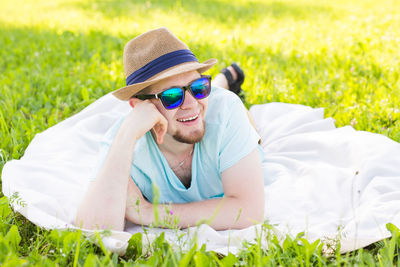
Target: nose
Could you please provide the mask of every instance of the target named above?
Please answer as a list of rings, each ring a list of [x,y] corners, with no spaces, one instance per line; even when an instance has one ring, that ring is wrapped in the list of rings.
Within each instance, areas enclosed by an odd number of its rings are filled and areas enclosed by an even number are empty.
[[[182,104],[180,108],[183,109],[189,109],[197,105],[197,99],[195,99],[191,93],[187,90],[185,91],[185,95],[184,102]]]

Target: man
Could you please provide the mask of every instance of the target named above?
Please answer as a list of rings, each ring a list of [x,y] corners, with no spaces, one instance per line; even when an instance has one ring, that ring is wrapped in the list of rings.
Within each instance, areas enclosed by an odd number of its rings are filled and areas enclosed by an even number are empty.
[[[177,217],[177,226],[184,228],[206,221],[216,230],[247,227],[263,220],[264,202],[264,191],[260,157],[257,144],[259,137],[247,118],[246,110],[238,97],[227,90],[216,87],[211,88],[210,77],[200,75],[217,63],[214,58],[200,64],[186,45],[165,28],[160,28],[143,34],[128,42],[124,50],[124,67],[128,85],[112,93],[118,98],[129,102],[132,110],[109,130],[104,140],[99,169],[95,179],[91,183],[77,213],[76,225],[86,228],[109,228],[123,231],[125,218],[137,224],[149,225],[156,222],[153,202],[158,199],[161,204],[156,205],[161,220]],[[223,85],[227,81],[217,77],[218,84]]]

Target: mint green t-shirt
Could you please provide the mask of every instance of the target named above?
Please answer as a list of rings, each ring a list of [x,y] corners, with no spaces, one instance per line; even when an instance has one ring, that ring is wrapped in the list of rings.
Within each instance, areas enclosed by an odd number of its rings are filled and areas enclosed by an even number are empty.
[[[131,177],[143,194],[149,201],[153,202],[153,183],[158,189],[160,203],[181,203],[198,201],[220,197],[224,195],[221,179],[221,173],[234,165],[241,159],[258,147],[259,136],[249,121],[245,108],[239,97],[225,89],[213,86],[208,101],[209,101],[205,119],[205,133],[202,140],[195,144],[192,162],[192,178],[190,187],[186,188],[172,170],[157,145],[150,132],[148,132],[136,142],[130,174]],[[98,168],[102,165],[114,138],[124,118],[120,119],[107,133],[101,143]]]

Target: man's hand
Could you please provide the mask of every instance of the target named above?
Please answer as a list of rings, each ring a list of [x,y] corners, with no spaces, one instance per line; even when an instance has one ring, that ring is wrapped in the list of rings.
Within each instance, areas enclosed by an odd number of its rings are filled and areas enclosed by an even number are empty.
[[[153,211],[153,207],[151,203],[146,200],[137,186],[130,177],[129,179],[127,191],[126,208],[126,212],[125,217],[130,221],[136,224],[141,224],[148,225],[151,220],[150,218]]]
[[[152,130],[156,137],[158,144],[162,144],[164,136],[167,130],[168,124],[167,120],[163,116],[152,102],[148,100],[143,101],[136,98],[130,98],[129,103],[132,107],[132,109],[123,123],[128,125],[122,127],[133,127],[135,130],[137,139],[141,138],[147,131]]]

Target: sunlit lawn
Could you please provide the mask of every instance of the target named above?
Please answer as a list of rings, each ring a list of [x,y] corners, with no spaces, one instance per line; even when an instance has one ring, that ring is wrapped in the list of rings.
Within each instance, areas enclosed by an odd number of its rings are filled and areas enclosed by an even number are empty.
[[[400,2],[395,0],[373,1],[362,0],[354,1],[288,1],[203,0],[187,1],[105,1],[42,1],[38,0],[12,1],[0,0],[0,172],[7,160],[21,157],[26,147],[36,134],[76,113],[104,94],[124,86],[122,59],[123,46],[131,38],[150,29],[166,26],[189,45],[201,62],[214,56],[220,63],[210,71],[214,76],[222,68],[233,61],[238,62],[246,72],[245,90],[247,105],[278,101],[325,108],[326,115],[335,118],[338,127],[350,124],[357,129],[384,134],[400,142]],[[31,263],[56,262],[63,264],[106,263],[149,260],[150,255],[129,257],[119,258],[101,250],[75,233],[48,232],[37,228],[22,218],[8,211],[6,199],[2,198],[0,205],[0,263],[14,264],[12,259]],[[294,240],[285,250],[278,247],[261,253],[260,247],[253,246],[236,258],[232,255],[222,259],[215,254],[198,249],[187,257],[190,263],[216,264],[223,261],[227,265],[234,263],[240,265],[271,263],[287,265],[291,263],[308,264],[366,263],[371,260],[378,264],[394,258],[385,254],[391,247],[383,242],[376,244],[369,249],[340,257],[326,258],[317,247],[310,258],[305,257],[304,251],[296,250]],[[166,259],[169,265],[181,262],[184,253],[169,250],[163,254],[157,254],[149,264]],[[167,246],[159,239],[159,247]],[[396,248],[400,243],[392,239]],[[15,239],[18,231],[21,239]],[[80,254],[75,253],[80,246]]]

